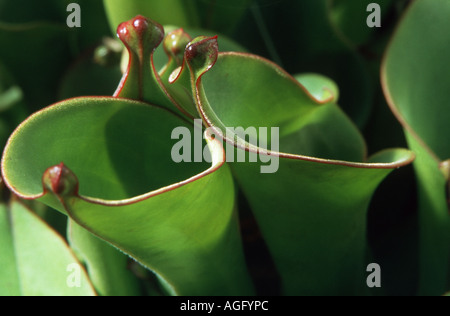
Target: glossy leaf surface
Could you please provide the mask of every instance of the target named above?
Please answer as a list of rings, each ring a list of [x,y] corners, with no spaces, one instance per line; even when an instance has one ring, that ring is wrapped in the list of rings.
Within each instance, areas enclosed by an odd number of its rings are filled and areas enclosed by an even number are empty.
[[[442,31],[448,29],[448,17],[450,13],[450,2],[441,0],[435,1],[415,1],[409,8],[398,28],[385,57],[382,75],[385,93],[392,110],[404,127],[410,147],[418,156],[415,166],[417,176],[419,180],[419,214],[421,263],[420,288],[421,294],[440,295],[448,289],[450,248],[450,219],[448,215],[447,193],[448,173],[443,162],[450,157],[450,149],[448,136],[450,132],[448,122],[449,117],[448,102],[450,95],[447,88],[450,84],[449,67],[450,40]]]
[[[233,147],[227,147],[227,152],[245,150],[249,156],[257,152],[262,163],[231,163],[234,173],[252,208],[282,279],[283,293],[289,295],[310,294],[350,294],[361,293],[365,286],[364,278],[365,268],[364,263],[367,207],[374,192],[383,179],[394,169],[410,163],[414,157],[410,151],[399,149],[382,152],[366,161],[364,142],[356,128],[333,102],[336,98],[329,92],[329,99],[315,98],[301,85],[276,65],[253,55],[233,53],[218,54],[215,38],[194,41],[185,51],[192,76],[198,109],[205,123]],[[230,128],[240,126],[246,128],[253,126],[258,127],[279,128],[280,139],[273,138],[277,133],[268,136],[260,131],[256,142],[250,143],[240,133],[230,133]],[[327,91],[335,91],[329,81],[321,80],[320,84],[312,86],[316,92],[318,86],[327,87]],[[261,147],[261,143],[270,145],[271,152]]]
[[[232,178],[227,166],[222,164],[223,156],[221,144],[210,140],[210,148],[213,159],[213,166],[208,169],[207,164],[176,164],[171,157],[172,146],[171,137],[174,128],[183,127],[194,134],[193,127],[178,117],[163,109],[134,101],[115,98],[78,98],[54,105],[34,115],[21,125],[10,139],[3,160],[3,172],[8,185],[15,193],[28,198],[36,198],[68,215],[80,225],[117,247],[154,271],[167,282],[175,294],[205,295],[238,293],[251,294],[252,288],[245,267],[234,208],[234,194]],[[62,161],[71,169],[61,165],[46,169]],[[42,188],[42,173],[44,184]]]
[[[128,268],[130,258],[121,252],[72,221],[69,222],[68,236],[71,248],[77,253],[80,259],[87,267],[87,271],[90,279],[98,294],[102,296],[137,296],[141,294],[138,280]]]
[[[18,295],[29,296],[89,296],[96,295],[84,270],[64,240],[36,215],[17,201],[13,201],[10,205],[2,203],[0,207],[0,249],[2,254],[0,260],[2,268],[0,274],[1,285],[0,290],[1,295],[14,296]]]

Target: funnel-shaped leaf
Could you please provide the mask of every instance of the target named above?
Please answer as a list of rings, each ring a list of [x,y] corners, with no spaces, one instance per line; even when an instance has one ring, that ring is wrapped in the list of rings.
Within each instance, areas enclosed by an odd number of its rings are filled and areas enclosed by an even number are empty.
[[[316,100],[324,102],[330,102],[332,101],[337,103],[339,98],[339,89],[336,83],[330,79],[324,76],[318,74],[310,73],[305,74],[299,74],[294,78],[309,91]]]
[[[71,248],[75,251],[80,259],[86,266],[90,279],[98,294],[102,296],[136,296],[141,294],[139,281],[128,268],[128,262],[130,258],[104,241],[98,238],[71,220],[69,221],[68,236]]]
[[[381,153],[369,160],[365,159],[365,144],[357,129],[333,102],[337,96],[330,92],[327,99],[321,94],[316,98],[287,73],[269,61],[253,55],[234,53],[218,53],[215,37],[193,42],[185,51],[194,84],[193,88],[199,112],[205,123],[227,142],[227,161],[231,162],[235,151],[239,154],[246,150],[246,163],[236,162],[231,164],[237,179],[247,197],[282,278],[284,294],[292,295],[305,294],[362,294],[366,284],[364,259],[366,240],[366,213],[372,195],[379,184],[393,169],[411,163],[414,154],[406,150],[390,150]],[[313,93],[321,90],[316,87],[326,87],[325,91],[336,91],[327,80],[314,83]],[[257,162],[250,161],[253,154],[253,160],[258,153]],[[244,133],[238,131],[238,127],[245,129]]]
[[[444,291],[448,290],[450,254],[450,220],[447,201],[448,197],[447,186],[449,175],[447,170],[439,171],[442,163],[450,158],[449,136],[450,132],[448,107],[450,96],[448,89],[450,85],[450,76],[448,70],[450,66],[450,44],[448,28],[448,18],[450,14],[450,3],[445,0],[426,0],[413,2],[398,28],[385,57],[382,73],[384,91],[392,110],[404,127],[410,147],[418,154],[415,167],[419,182],[421,275],[420,280],[420,288],[421,294],[441,295]]]
[[[162,82],[165,77],[162,78],[155,67],[153,59],[155,51],[164,39],[164,29],[159,23],[139,15],[133,19],[119,25],[117,32],[120,39],[127,48],[129,60],[127,69],[114,95],[115,97],[130,98],[165,107],[175,112],[180,112],[190,117],[190,114],[184,110],[192,103],[191,98],[186,99],[175,98],[167,91],[167,84]],[[183,37],[172,47],[168,47],[167,51],[182,49],[184,32],[179,37]],[[172,51],[169,55],[173,59],[177,53]],[[170,63],[166,66],[172,68],[174,64]],[[186,101],[188,105],[178,103]]]
[[[1,203],[0,208],[0,262],[1,266],[0,273],[0,296],[15,296],[19,295],[28,296],[91,296],[96,294],[84,270],[64,240],[41,219],[19,202],[15,201],[9,204]]]
[[[161,72],[161,82],[169,93],[175,102],[183,108],[184,113],[191,117],[195,117],[197,116],[195,104],[192,96],[192,92],[189,72],[185,70],[184,53],[186,47],[192,39],[183,29],[177,29],[166,35],[163,47],[166,54],[169,58],[165,68]]]
[[[165,281],[173,294],[196,295],[211,295],[252,294],[253,290],[245,266],[236,215],[234,211],[234,186],[228,166],[223,164],[224,156],[222,145],[208,136],[209,148],[212,158],[212,165],[193,163],[186,164],[175,163],[172,157],[172,133],[177,128],[194,136],[194,127],[167,110],[140,102],[117,98],[79,98],[62,102],[47,108],[33,115],[20,126],[11,137],[4,152],[2,168],[6,183],[14,193],[28,199],[37,199],[69,215],[76,223],[115,246],[155,272]]]

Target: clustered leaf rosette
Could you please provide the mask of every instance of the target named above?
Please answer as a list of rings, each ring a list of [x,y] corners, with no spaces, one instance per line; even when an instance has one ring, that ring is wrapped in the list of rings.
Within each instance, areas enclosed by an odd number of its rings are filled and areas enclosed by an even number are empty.
[[[132,257],[156,273],[171,294],[184,295],[252,295],[254,291],[245,265],[235,208],[235,195],[232,177],[229,168],[224,162],[222,145],[205,134],[213,163],[188,165],[174,163],[171,158],[171,134],[174,128],[183,126],[193,131],[194,127],[189,121],[166,108],[176,109],[155,71],[151,57],[163,38],[163,27],[140,16],[119,26],[118,33],[130,53],[129,66],[114,97],[85,97],[66,100],[37,112],[19,126],[9,140],[4,152],[2,169],[6,184],[16,194],[25,199],[36,199],[68,215],[73,221]]]
[[[289,295],[355,294],[362,293],[367,286],[365,280],[366,229],[367,211],[372,195],[381,182],[393,169],[410,163],[415,157],[410,151],[400,149],[386,150],[367,159],[364,141],[357,129],[337,105],[337,88],[329,80],[317,75],[298,76],[303,85],[270,61],[250,54],[229,52],[218,54],[216,38],[201,39],[198,45],[186,47],[186,59],[191,77],[197,109],[206,125],[210,128],[229,145],[236,149],[236,158],[245,150],[248,162],[252,154],[259,154],[260,162],[230,163],[233,173],[251,206],[282,279],[283,293]],[[279,139],[263,134],[251,142],[229,129],[233,126],[239,126],[245,128],[278,128]],[[264,169],[270,167],[265,162],[279,159],[279,166],[272,172],[264,173]]]
[[[272,62],[251,54],[230,52],[219,53],[217,37],[199,37],[192,39],[180,29],[167,35],[163,43],[170,60],[160,72],[156,69],[153,59],[155,50],[164,39],[164,30],[158,23],[139,16],[118,26],[118,34],[128,50],[129,60],[128,67],[113,97],[85,97],[66,100],[37,112],[20,125],[9,139],[2,160],[2,170],[6,185],[21,198],[39,200],[69,216],[73,222],[116,247],[156,273],[168,292],[175,295],[253,295],[255,291],[245,263],[237,216],[234,178],[247,198],[281,277],[283,294],[361,294],[365,286],[366,216],[371,197],[382,180],[394,169],[411,163],[415,156],[410,151],[402,149],[387,150],[367,159],[364,140],[352,122],[337,106],[337,88],[330,80],[313,74],[298,77],[298,81]],[[171,137],[173,129],[184,127],[194,135],[200,128],[191,121],[200,117],[207,128],[204,135],[212,163],[173,162],[171,154],[174,143]],[[253,128],[259,132],[251,143],[238,133],[226,133],[234,127]],[[244,154],[247,162],[232,162],[229,156]],[[251,153],[259,156],[256,162],[250,161]],[[278,167],[267,173],[260,172],[272,166]]]
[[[444,0],[428,1],[416,1],[411,4],[396,31],[385,56],[382,69],[382,81],[385,95],[392,111],[403,126],[409,146],[417,155],[414,166],[418,181],[419,213],[419,243],[420,261],[419,294],[424,295],[441,295],[448,290],[450,254],[449,179],[450,179],[449,166],[450,149],[449,140],[450,131],[448,122],[450,113],[448,107],[450,96],[448,89],[450,85],[450,42],[443,32],[448,29],[448,17],[450,13],[450,3]]]

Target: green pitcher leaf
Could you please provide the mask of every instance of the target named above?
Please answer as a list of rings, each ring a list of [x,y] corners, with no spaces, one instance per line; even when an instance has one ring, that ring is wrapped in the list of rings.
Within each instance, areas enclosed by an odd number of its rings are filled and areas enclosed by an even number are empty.
[[[84,270],[64,240],[44,222],[37,216],[19,202],[14,201],[9,205],[2,203],[0,207],[0,245],[1,255],[0,260],[2,268],[0,272],[0,294],[10,296],[66,296],[91,296],[96,294]]]
[[[450,155],[450,148],[442,137],[448,127],[446,123],[446,104],[449,94],[445,89],[450,81],[450,77],[443,71],[448,63],[446,56],[450,48],[450,41],[440,31],[445,29],[446,14],[450,6],[445,0],[431,1],[427,0],[411,6],[393,38],[385,59],[383,73],[384,84],[394,110],[403,123],[407,124],[440,160],[446,160]]]
[[[5,296],[12,296],[21,295],[21,286],[19,280],[19,273],[17,269],[17,262],[14,247],[8,208],[6,204],[3,202],[0,206],[0,249],[2,254],[0,261],[2,268],[0,271],[0,295]]]
[[[165,52],[168,57],[168,61],[165,67],[161,71],[161,82],[176,103],[182,107],[185,114],[190,117],[196,117],[196,109],[192,94],[189,72],[185,70],[184,52],[186,47],[192,39],[191,36],[182,29],[177,29],[166,35],[163,47]]]
[[[382,78],[385,94],[392,111],[404,127],[410,148],[417,153],[417,160],[414,164],[419,183],[420,263],[420,293],[427,295],[440,295],[448,289],[450,254],[450,220],[447,201],[448,197],[447,189],[448,175],[440,171],[440,165],[450,157],[450,147],[448,143],[449,127],[447,123],[450,113],[447,106],[450,95],[447,88],[450,84],[450,75],[446,71],[449,67],[450,40],[447,33],[450,10],[450,3],[444,0],[430,1],[431,0],[415,1],[408,9],[393,38],[384,60]]]
[[[323,102],[338,102],[339,96],[339,89],[337,85],[334,81],[327,77],[317,74],[311,73],[309,74],[300,74],[295,76],[295,79],[301,83],[314,97],[314,98]]]
[[[166,67],[160,71],[160,74],[164,83],[168,83],[170,76],[174,70],[182,66],[184,57],[184,51],[186,47],[192,39],[190,35],[181,28],[174,30],[167,34],[164,40],[163,47],[168,59]]]
[[[224,156],[222,145],[207,135],[212,162],[211,167],[206,163],[178,163],[174,161],[174,149],[178,143],[173,140],[177,137],[190,145],[199,146],[194,141],[185,139],[185,134],[196,135],[193,125],[164,109],[135,101],[117,98],[96,98],[92,97],[68,100],[45,109],[33,115],[20,126],[10,138],[2,159],[5,182],[13,192],[27,199],[37,199],[67,214],[78,224],[132,257],[155,272],[168,286],[172,293],[184,295],[250,295],[254,292],[245,265],[234,206],[235,202],[233,181],[228,166],[223,164]]]
[[[128,268],[129,257],[102,240],[72,221],[69,221],[68,236],[71,248],[78,254],[80,259],[86,266],[90,279],[98,294],[104,296],[136,296],[141,294],[140,289],[140,285],[137,279]]]
[[[120,24],[117,30],[117,34],[128,50],[128,55],[129,61],[127,69],[114,95],[116,97],[129,98],[160,105],[169,109],[175,112],[181,112],[188,115],[185,111],[183,106],[178,103],[167,90],[153,62],[153,56],[156,49],[164,39],[164,30],[162,26],[156,22],[142,16],[138,16],[131,20]]]
[[[134,19],[120,24],[117,30],[117,34],[128,50],[129,61],[126,73],[115,94],[116,97],[124,97],[137,99],[158,104],[158,101],[166,102],[166,98],[162,96],[157,79],[153,70],[153,53],[162,41],[164,36],[164,31],[162,26],[141,16],[138,16]]]
[[[160,72],[161,77],[161,81],[167,91],[179,107],[182,107],[185,114],[191,118],[198,117],[198,113],[196,109],[191,87],[191,76],[185,58],[185,49],[192,39],[190,35],[197,35],[196,40],[200,40],[200,38],[207,38],[207,36],[198,34],[207,34],[212,32],[200,30],[188,30],[188,33],[182,29],[175,29],[166,36],[163,47],[168,57],[168,61],[166,65]],[[246,52],[244,48],[226,37],[215,35],[222,51]]]
[[[206,36],[211,37],[218,36],[218,42],[221,52],[249,52],[242,44],[235,41],[233,37],[228,37],[219,32],[213,31],[206,29],[189,28],[185,30],[191,35],[192,39],[199,36]]]
[[[439,295],[439,291],[445,291],[449,289],[448,280],[450,276],[448,270],[450,259],[449,247],[450,233],[450,222],[448,208],[448,181],[444,175],[440,167],[444,165],[444,162],[440,164],[436,162],[435,158],[417,138],[406,131],[409,147],[416,153],[417,158],[414,164],[415,172],[418,180],[419,234],[419,295]]]
[[[192,37],[182,29],[176,29],[164,36],[164,28],[157,23],[142,16],[137,16],[132,20],[122,23],[118,28],[118,35],[127,48],[129,62],[121,82],[113,96],[130,98],[164,106],[175,112],[180,112],[191,118],[196,116],[195,105],[191,94],[189,73],[184,66],[184,50]],[[168,59],[167,63],[162,67],[158,64],[165,59],[156,51],[161,42]],[[224,38],[223,42],[226,47],[240,49],[239,45],[233,45],[231,40]],[[158,63],[153,62],[156,55]]]
[[[170,42],[168,37],[173,35],[172,32],[179,33],[178,35],[185,39],[189,38],[188,42],[193,38],[200,36],[218,36],[218,41],[221,51],[247,52],[246,48],[245,48],[231,38],[217,32],[206,29],[194,28],[181,28],[170,25],[166,25],[164,28],[166,35],[164,45],[160,45],[156,50],[154,54],[154,61],[155,69],[160,69],[159,72],[161,76],[165,75],[168,76],[172,73],[165,71],[167,64],[170,59],[168,55],[167,49],[174,44]],[[175,41],[176,43],[177,50],[181,50],[181,61],[183,57],[185,46],[181,48],[182,43],[189,44],[184,41]],[[182,66],[181,62],[178,66]]]
[[[253,55],[234,53],[218,53],[215,37],[193,41],[185,51],[194,84],[193,88],[198,110],[207,126],[227,142],[227,160],[231,165],[237,179],[251,206],[282,279],[283,295],[364,294],[367,288],[365,275],[366,271],[365,261],[367,209],[374,191],[386,176],[394,169],[410,163],[414,157],[412,153],[404,149],[387,150],[366,161],[364,141],[356,128],[332,101],[336,98],[330,94],[329,100],[317,99],[292,77],[273,63]],[[244,149],[248,155],[246,162],[234,162],[228,153],[235,151],[239,154]],[[255,162],[250,162],[251,154],[260,156]],[[244,135],[236,131],[239,126],[245,129]],[[247,135],[254,140],[246,141]],[[252,136],[251,127],[256,130]],[[275,129],[268,135],[268,129]]]

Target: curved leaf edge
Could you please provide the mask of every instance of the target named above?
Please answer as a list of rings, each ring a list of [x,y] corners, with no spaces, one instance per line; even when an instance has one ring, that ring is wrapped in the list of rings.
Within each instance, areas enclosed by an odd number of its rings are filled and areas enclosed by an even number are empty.
[[[9,138],[3,152],[0,164],[2,177],[7,188],[17,196],[25,200],[35,200],[43,197],[48,194],[54,193],[62,202],[62,195],[67,194],[71,194],[89,203],[107,206],[124,206],[140,202],[184,186],[207,176],[219,169],[225,164],[226,154],[221,142],[213,137],[207,129],[204,134],[212,158],[211,167],[198,174],[187,179],[149,192],[141,195],[126,199],[118,200],[106,200],[87,196],[83,196],[78,193],[78,180],[75,174],[66,167],[63,162],[57,166],[50,166],[44,173],[42,177],[43,192],[33,195],[22,194],[13,184],[8,177],[8,165],[7,158],[11,144],[20,133],[22,129],[26,127],[27,123],[42,115],[49,111],[54,111],[68,103],[75,100],[81,100],[85,101],[94,100],[124,101],[149,106],[153,106],[161,109],[173,115],[178,116],[169,109],[163,107],[157,106],[131,99],[101,96],[99,97],[85,97],[68,99],[54,104],[40,110],[29,117],[16,128]],[[69,187],[66,186],[69,182]]]
[[[197,109],[205,125],[208,127],[225,142],[235,147],[251,153],[256,153],[262,155],[297,160],[313,162],[324,164],[345,166],[354,168],[365,169],[394,169],[409,165],[415,160],[416,156],[413,152],[407,149],[400,148],[386,149],[374,155],[365,161],[373,160],[378,156],[383,154],[387,151],[399,151],[404,154],[404,158],[390,163],[364,162],[354,162],[326,159],[301,155],[278,152],[260,148],[246,142],[238,142],[223,135],[220,128],[217,128],[206,113],[201,94],[203,93],[202,76],[208,72],[216,63],[219,56],[239,56],[254,59],[266,64],[279,74],[291,81],[301,89],[318,105],[323,105],[333,101],[336,96],[332,96],[328,99],[321,100],[317,99],[299,82],[290,74],[273,62],[263,57],[249,53],[235,52],[218,52],[217,37],[210,37],[197,41],[192,41],[186,49],[186,53],[194,49],[196,45],[211,45],[217,55],[212,59],[212,64],[201,71],[197,73],[188,63],[191,73],[191,78],[193,89],[193,94],[197,105]],[[367,153],[367,147],[363,150]],[[357,125],[350,120],[351,124]],[[362,135],[360,131],[357,132]]]
[[[392,36],[388,44],[382,60],[380,71],[381,85],[386,101],[391,111],[403,128],[414,137],[419,144],[436,162],[436,163],[441,164],[442,161],[437,155],[426,143],[418,134],[402,115],[395,102],[393,96],[389,87],[389,81],[387,73],[387,69],[388,57],[395,41],[399,33],[404,20],[407,18],[415,3],[416,2],[412,2],[406,9],[395,28]]]

